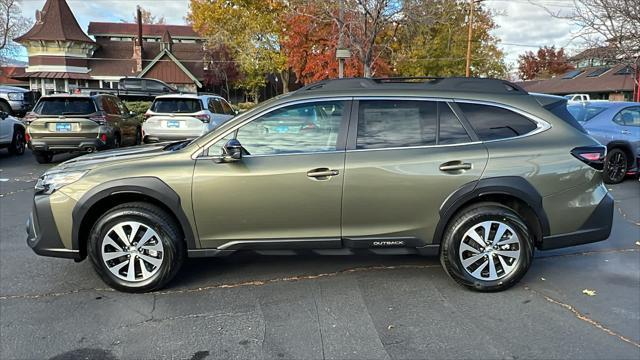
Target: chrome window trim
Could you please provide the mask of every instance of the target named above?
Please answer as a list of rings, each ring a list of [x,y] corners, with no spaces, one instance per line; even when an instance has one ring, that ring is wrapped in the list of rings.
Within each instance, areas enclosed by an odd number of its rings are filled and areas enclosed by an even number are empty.
[[[333,101],[387,100],[412,101],[430,101],[477,104],[497,107],[512,111],[532,121],[536,124],[536,129],[526,134],[506,138],[482,141],[474,141],[461,143],[437,145],[430,145],[403,147],[397,147],[370,149],[360,149],[318,152],[296,153],[277,154],[261,155],[249,155],[246,157],[261,157],[303,155],[330,153],[344,153],[373,151],[432,148],[473,145],[513,140],[532,136],[551,129],[552,125],[540,118],[512,106],[494,102],[482,100],[446,98],[415,96],[353,96],[349,97],[336,97],[318,98],[297,100],[279,104],[273,107],[266,109],[236,125],[231,129],[210,141],[190,155],[192,159],[210,159],[219,158],[219,156],[203,156],[203,151],[215,143],[246,124],[269,112],[274,111],[283,107],[305,103]]]
[[[191,154],[192,159],[198,159],[217,158],[217,156],[209,157],[211,156],[201,156],[205,150],[213,145],[217,142],[246,124],[266,114],[284,107],[294,105],[308,103],[334,101],[353,101],[353,96],[343,97],[338,97],[316,98],[296,100],[282,103],[264,110],[250,117],[235,125],[230,129],[224,133],[216,137],[208,142]],[[287,154],[253,155],[256,156],[269,156],[292,155],[299,155],[303,153],[289,153]],[[312,152],[304,154],[316,154],[320,152]],[[343,151],[333,151],[336,152],[345,152]]]
[[[535,135],[548,130],[552,128],[551,124],[537,116],[533,115],[514,107],[507,105],[499,103],[489,101],[475,100],[459,99],[455,99],[453,103],[466,103],[484,105],[497,107],[514,112],[532,121],[536,124],[536,129],[532,131],[525,134],[512,137],[491,140],[481,141],[483,143],[490,143],[503,141],[507,141],[515,139],[519,139]]]

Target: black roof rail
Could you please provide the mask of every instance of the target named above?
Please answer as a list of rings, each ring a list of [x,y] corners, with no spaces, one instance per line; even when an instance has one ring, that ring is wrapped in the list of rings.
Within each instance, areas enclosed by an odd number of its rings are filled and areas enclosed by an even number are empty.
[[[298,90],[299,92],[312,91],[371,89],[424,89],[444,91],[455,91],[503,93],[526,95],[527,91],[515,84],[505,80],[489,78],[443,77],[390,77],[388,78],[350,78],[323,80],[313,84],[308,85]]]

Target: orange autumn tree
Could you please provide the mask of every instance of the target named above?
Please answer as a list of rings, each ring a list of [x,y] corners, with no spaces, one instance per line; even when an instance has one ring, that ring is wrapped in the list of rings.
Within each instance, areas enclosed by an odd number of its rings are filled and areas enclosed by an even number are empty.
[[[286,55],[287,63],[296,76],[299,82],[307,84],[325,79],[338,77],[338,62],[336,55],[339,33],[338,25],[322,14],[327,9],[321,9],[313,2],[302,2],[292,10],[282,15],[287,35],[281,40],[281,50]],[[355,56],[345,62],[345,77],[354,77],[363,75],[364,64]],[[376,76],[385,76],[391,73],[390,67],[386,59],[379,57],[375,60],[373,67],[376,71]],[[349,47],[348,40],[345,47]]]

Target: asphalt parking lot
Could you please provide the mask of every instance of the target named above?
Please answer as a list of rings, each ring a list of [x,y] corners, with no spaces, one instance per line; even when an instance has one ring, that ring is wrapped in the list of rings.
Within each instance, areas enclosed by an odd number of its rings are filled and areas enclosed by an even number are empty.
[[[468,291],[456,285],[441,269],[438,259],[413,256],[298,256],[265,256],[241,254],[221,259],[189,259],[175,281],[162,292],[137,295],[119,293],[105,287],[88,263],[36,256],[26,245],[24,225],[30,210],[35,179],[50,166],[37,164],[30,153],[15,158],[0,149],[0,359],[79,358],[134,359],[170,358],[183,359],[227,358],[328,359],[503,358],[640,359],[640,184],[635,178],[610,188],[617,204],[611,238],[600,243],[549,252],[537,252],[532,268],[522,282],[506,292],[485,294]],[[595,290],[595,296],[585,295],[584,290]]]

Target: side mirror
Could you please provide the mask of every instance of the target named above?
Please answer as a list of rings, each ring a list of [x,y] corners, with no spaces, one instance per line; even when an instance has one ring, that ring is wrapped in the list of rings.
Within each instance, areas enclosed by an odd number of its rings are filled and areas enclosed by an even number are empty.
[[[0,119],[5,120],[9,115],[8,113],[4,112],[0,112]]]
[[[242,154],[244,150],[240,142],[236,139],[230,139],[222,148],[223,153],[220,162],[236,162],[242,160]]]
[[[234,114],[236,115],[240,114],[240,111],[236,109],[234,109]]]

